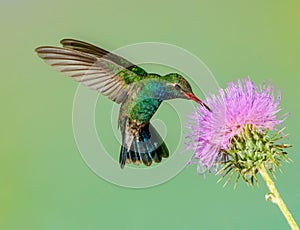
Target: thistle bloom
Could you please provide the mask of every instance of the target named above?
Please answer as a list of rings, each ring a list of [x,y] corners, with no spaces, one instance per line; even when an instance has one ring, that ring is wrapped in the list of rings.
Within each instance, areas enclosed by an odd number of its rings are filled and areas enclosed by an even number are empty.
[[[280,99],[280,91],[276,99],[274,96],[274,87],[270,84],[266,84],[256,87],[249,77],[243,80],[240,80],[236,83],[229,83],[227,90],[220,89],[219,94],[207,98],[206,101],[212,112],[199,105],[197,112],[191,116],[192,121],[189,125],[190,132],[187,137],[188,139],[187,148],[194,151],[193,162],[198,163],[198,171],[203,172],[207,170],[211,171],[213,168],[217,170],[220,163],[224,163],[231,159],[230,154],[235,149],[239,148],[238,144],[248,143],[248,150],[253,150],[258,148],[250,143],[255,142],[253,135],[260,136],[258,139],[263,138],[267,130],[274,130],[276,126],[282,124],[284,117],[279,118],[277,114],[282,109],[279,107]],[[244,155],[239,158],[245,158],[245,148],[237,155]],[[264,142],[272,141],[268,139]],[[274,150],[274,146],[270,147]]]
[[[280,160],[288,161],[289,159],[284,149],[291,146],[279,143],[277,141],[287,136],[281,134],[283,129],[275,132],[277,125],[281,125],[286,116],[279,117],[278,112],[282,110],[279,106],[280,100],[280,92],[275,100],[274,93],[274,88],[271,84],[267,84],[257,87],[251,81],[249,77],[243,80],[238,80],[237,84],[229,83],[227,89],[223,90],[221,89],[218,96],[214,95],[206,99],[206,103],[210,107],[211,111],[199,106],[197,113],[191,117],[193,122],[189,125],[190,133],[188,136],[189,141],[186,148],[194,150],[193,160],[197,162],[199,170],[205,171],[213,168],[223,177],[228,176],[225,185],[229,182],[234,174],[237,174],[236,184],[241,176],[247,184],[253,185],[255,180],[258,184],[256,173],[260,173],[271,192],[266,195],[266,199],[271,201],[278,206],[293,230],[300,230],[283,201],[275,186],[268,172],[274,173],[275,168],[280,166]],[[218,171],[218,165],[222,165],[221,169]]]

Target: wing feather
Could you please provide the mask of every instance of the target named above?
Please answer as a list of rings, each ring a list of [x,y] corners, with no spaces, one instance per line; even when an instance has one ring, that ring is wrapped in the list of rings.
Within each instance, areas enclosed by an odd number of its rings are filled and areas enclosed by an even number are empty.
[[[46,63],[50,65],[56,70],[90,88],[96,90],[117,103],[122,103],[127,97],[130,90],[135,82],[146,77],[147,73],[142,69],[125,59],[109,52],[103,49],[87,43],[70,39],[65,39],[61,41],[63,47],[42,46],[36,49],[38,56],[42,58]],[[141,75],[131,71],[132,70],[137,70]]]
[[[147,72],[143,69],[124,58],[112,53],[108,52],[108,51],[88,43],[81,41],[73,39],[62,39],[60,43],[66,48],[71,48],[69,49],[77,50],[82,52],[91,54],[103,59],[107,59],[117,64],[117,65],[129,70],[134,73],[139,75],[140,76],[147,76]]]

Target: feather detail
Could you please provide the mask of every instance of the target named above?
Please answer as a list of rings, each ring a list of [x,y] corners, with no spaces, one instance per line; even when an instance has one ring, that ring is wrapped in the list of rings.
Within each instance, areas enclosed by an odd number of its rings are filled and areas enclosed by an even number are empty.
[[[121,168],[124,168],[125,163],[130,163],[139,164],[143,163],[146,166],[150,166],[153,161],[157,163],[161,162],[162,158],[166,158],[170,155],[167,147],[163,140],[153,126],[149,123],[145,124],[141,124],[140,127],[136,127],[136,129],[132,129],[130,122],[127,118],[124,122],[125,127],[122,128],[123,132],[122,131],[123,141],[120,153],[119,163]]]
[[[48,64],[52,66],[56,70],[90,88],[96,90],[114,101],[118,103],[124,102],[135,82],[142,80],[147,77],[147,73],[142,69],[125,59],[109,52],[103,49],[87,43],[70,39],[65,39],[61,41],[62,47],[43,46],[36,49],[37,54]],[[130,68],[142,74],[141,76],[136,73],[131,71]]]

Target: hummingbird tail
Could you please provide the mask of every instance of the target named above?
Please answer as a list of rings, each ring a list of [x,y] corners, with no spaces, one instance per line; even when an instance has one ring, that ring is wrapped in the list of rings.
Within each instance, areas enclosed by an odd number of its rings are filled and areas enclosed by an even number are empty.
[[[170,155],[167,147],[163,140],[153,126],[149,123],[141,128],[140,132],[135,136],[133,137],[132,142],[130,147],[128,148],[123,144],[121,148],[119,163],[121,168],[124,168],[126,162],[127,163],[140,164],[142,163],[147,166],[151,165],[153,161],[157,163],[161,162],[162,158],[166,158]]]

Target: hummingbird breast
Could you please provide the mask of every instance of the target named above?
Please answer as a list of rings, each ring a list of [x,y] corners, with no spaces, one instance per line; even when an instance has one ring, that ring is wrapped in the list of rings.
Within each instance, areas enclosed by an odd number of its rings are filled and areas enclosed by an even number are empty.
[[[122,105],[120,111],[119,124],[122,129],[122,124],[124,120],[128,118],[130,120],[137,124],[142,126],[148,123],[159,107],[163,100],[168,99],[165,84],[165,82],[161,80],[159,76],[152,74],[148,79],[138,82],[135,84],[131,93],[126,100]]]
[[[128,111],[129,118],[133,120],[135,120],[139,123],[147,123],[152,117],[157,110],[160,105],[162,101],[162,100],[159,99],[149,98],[148,99],[144,99],[136,102],[130,109],[130,111]]]

